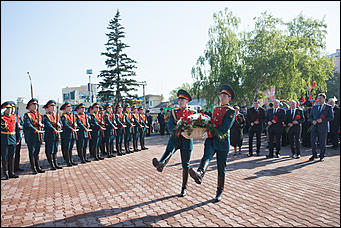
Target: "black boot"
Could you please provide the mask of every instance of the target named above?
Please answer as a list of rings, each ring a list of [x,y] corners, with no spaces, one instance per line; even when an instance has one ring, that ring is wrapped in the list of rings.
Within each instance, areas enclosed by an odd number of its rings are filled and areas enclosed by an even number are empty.
[[[206,161],[201,161],[200,165],[197,171],[195,171],[191,168],[189,169],[189,173],[192,178],[194,179],[197,184],[201,184],[202,182],[202,180],[207,169],[209,162],[208,160],[204,160]]]
[[[32,172],[32,174],[37,174],[38,173],[35,167],[34,159],[32,155],[30,154],[29,153],[29,158],[31,166]]]
[[[4,179],[2,180],[8,180],[9,178],[8,169],[7,164],[8,166],[8,160],[3,160],[2,158],[1,162],[2,160],[2,167],[4,175]]]
[[[75,166],[79,165],[77,164],[79,163],[74,162],[72,156],[72,150],[70,150],[69,153],[69,159],[71,164]]]
[[[46,154],[48,162],[50,165],[50,170],[56,170],[56,168],[54,166],[52,159],[52,155],[50,154]]]
[[[107,158],[111,158],[114,156],[112,156],[109,143],[107,143],[105,144],[107,153]]]
[[[100,154],[100,148],[96,148],[96,153],[97,157],[99,160],[103,160],[104,158],[100,156],[99,152]]]
[[[225,176],[218,176],[218,185],[216,194],[215,201],[217,202],[221,201],[222,195],[222,194],[224,187]]]
[[[86,163],[83,156],[83,151],[80,145],[77,145],[77,153],[79,158],[81,162],[82,163]]]
[[[166,149],[159,162],[156,158],[153,158],[152,162],[155,168],[156,166],[157,170],[157,171],[162,172],[164,167],[165,167],[168,162],[170,159],[172,155],[171,156],[171,151],[167,151]]]
[[[142,146],[144,150],[149,150],[147,149],[149,148],[145,147],[145,143],[143,139],[142,142]]]
[[[68,151],[66,149],[64,155],[67,166],[68,167],[72,167],[72,164],[70,160],[70,155]]]
[[[137,152],[136,144],[136,140],[134,138],[133,141],[133,151],[136,152]]]
[[[15,152],[14,167],[14,172],[23,171],[25,170],[21,169],[19,165],[20,161],[20,154],[21,142],[18,146],[17,144],[16,152]]]
[[[41,167],[39,165],[39,161],[38,157],[36,158],[34,158],[34,160],[37,172],[40,173],[44,173],[45,171],[41,169]]]
[[[116,142],[116,147],[117,155],[120,156],[122,155],[122,150],[121,152],[120,147],[117,141]]]
[[[13,157],[9,159],[8,162],[8,174],[9,178],[18,178],[18,176],[14,174],[14,161]]]
[[[122,155],[125,155],[127,153],[122,151],[124,151],[122,148],[122,144],[118,145],[120,146],[120,150]]]
[[[52,154],[52,158],[54,166],[56,169],[61,169],[63,168],[59,166],[57,160],[56,154]]]
[[[111,150],[112,157],[116,157],[117,155],[116,151],[114,150],[114,146],[113,142],[110,146],[110,150]]]
[[[132,152],[129,150],[129,146],[128,143],[125,143],[124,145],[126,153],[128,154]]]
[[[86,153],[86,148],[82,148],[83,157],[86,163],[87,162],[91,162],[92,161],[88,160]]]
[[[183,177],[182,188],[181,192],[179,196],[182,197],[184,197],[187,193],[187,184],[188,180],[189,168],[183,168]]]

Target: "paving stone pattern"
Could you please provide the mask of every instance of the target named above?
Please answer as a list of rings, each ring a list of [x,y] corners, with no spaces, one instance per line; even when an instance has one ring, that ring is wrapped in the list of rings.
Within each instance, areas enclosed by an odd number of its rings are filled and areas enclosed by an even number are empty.
[[[50,171],[43,144],[40,153],[41,164],[46,173],[31,175],[27,146],[23,144],[21,152],[21,167],[26,170],[18,173],[19,179],[1,180],[1,223],[2,227],[23,226],[82,226],[119,226],[242,226],[326,226],[340,227],[340,151],[327,149],[325,162],[307,161],[311,155],[311,148],[302,148],[302,157],[298,159],[289,158],[290,146],[282,147],[281,158],[266,159],[267,150],[263,139],[261,156],[246,157],[248,137],[244,138],[242,153],[234,157],[231,151],[228,157],[226,179],[222,202],[214,203],[217,184],[217,172],[216,159],[214,156],[200,186],[189,176],[188,193],[184,198],[178,196],[181,190],[182,176],[180,153],[176,152],[162,173],[157,172],[152,163],[152,157],[160,158],[166,146],[169,136],[153,136],[146,138],[146,145],[150,149],[130,154],[70,167],[66,167],[59,148],[58,157],[59,163],[62,163],[63,169]],[[191,160],[192,167],[198,168],[203,152],[203,140],[195,139]],[[74,160],[79,161],[74,147]]]

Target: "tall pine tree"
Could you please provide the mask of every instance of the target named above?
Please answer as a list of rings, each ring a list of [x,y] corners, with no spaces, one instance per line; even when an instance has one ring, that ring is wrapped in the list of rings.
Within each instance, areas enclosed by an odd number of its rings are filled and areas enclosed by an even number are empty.
[[[99,84],[102,90],[98,93],[102,101],[108,102],[113,99],[114,106],[126,100],[129,104],[132,99],[138,96],[130,93],[133,91],[137,91],[136,86],[138,86],[137,81],[131,78],[132,76],[136,76],[134,69],[138,67],[135,66],[136,61],[132,60],[122,51],[129,46],[122,42],[122,39],[125,38],[125,32],[123,32],[124,28],[119,22],[121,19],[119,18],[120,14],[118,9],[114,19],[110,20],[109,24],[107,28],[110,32],[106,34],[108,37],[108,42],[105,44],[107,52],[104,52],[100,55],[105,55],[108,59],[104,62],[107,66],[107,70],[102,70],[98,77],[103,79]]]

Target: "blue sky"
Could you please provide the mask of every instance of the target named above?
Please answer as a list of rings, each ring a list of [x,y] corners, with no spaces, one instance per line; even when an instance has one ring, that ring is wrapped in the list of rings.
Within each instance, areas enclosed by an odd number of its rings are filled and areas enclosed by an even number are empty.
[[[104,62],[106,58],[99,53],[106,51],[104,45],[107,41],[108,24],[119,8],[121,16],[121,23],[125,28],[126,37],[125,41],[130,47],[125,50],[128,56],[137,61],[136,80],[147,82],[146,94],[162,94],[167,100],[170,91],[186,82],[192,83],[191,69],[195,64],[198,57],[203,54],[208,38],[208,29],[213,23],[213,14],[227,7],[241,20],[240,31],[249,30],[253,27],[253,18],[260,16],[261,12],[268,11],[273,15],[287,21],[295,17],[301,12],[307,17],[322,19],[324,15],[328,26],[327,45],[327,53],[334,53],[340,46],[340,1],[311,1],[269,2],[251,1],[185,2],[180,1],[168,2],[125,2],[93,2],[89,1],[81,2],[23,2],[1,1],[1,103],[7,100],[16,101],[17,97],[25,97],[30,99],[30,86],[27,71],[31,74],[34,91],[34,96],[39,99],[39,103],[43,104],[52,99],[62,101],[62,88],[68,86],[78,86],[87,84],[89,80],[85,69],[93,69],[92,81],[98,82],[97,74],[106,67]],[[137,93],[142,96],[142,87]]]

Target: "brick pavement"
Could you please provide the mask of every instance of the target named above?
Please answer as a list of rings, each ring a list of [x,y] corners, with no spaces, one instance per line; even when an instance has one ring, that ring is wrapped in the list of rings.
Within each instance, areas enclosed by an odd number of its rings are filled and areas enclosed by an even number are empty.
[[[282,147],[281,158],[265,159],[268,150],[262,146],[261,156],[247,157],[247,139],[245,137],[241,155],[234,156],[230,152],[228,159],[225,187],[222,201],[217,203],[212,202],[215,196],[217,179],[217,170],[215,157],[211,162],[202,184],[198,186],[189,176],[188,194],[185,198],[176,197],[181,189],[182,175],[180,157],[180,153],[176,152],[162,173],[157,172],[151,162],[153,157],[160,158],[165,148],[169,135],[145,138],[148,150],[71,167],[66,167],[62,162],[63,170],[48,171],[48,163],[42,146],[40,157],[41,163],[46,172],[42,174],[31,175],[27,152],[27,147],[23,144],[21,163],[25,171],[19,173],[20,179],[1,180],[1,225],[5,227],[14,226],[181,226],[340,226],[340,151],[328,149],[326,160],[322,163],[317,161],[309,162],[308,159],[311,155],[311,149],[302,147],[302,156],[299,160],[289,158],[289,147]],[[203,140],[195,140],[191,161],[193,167],[198,167],[203,153]],[[58,153],[60,164],[62,160],[60,149]]]

